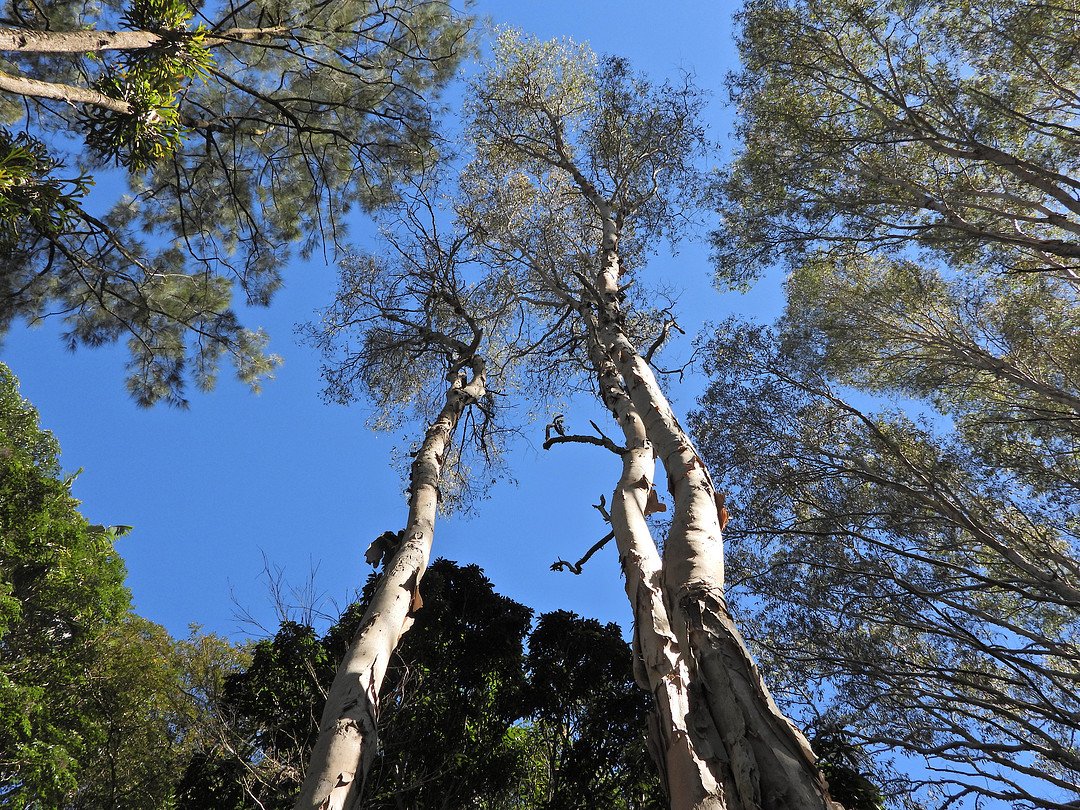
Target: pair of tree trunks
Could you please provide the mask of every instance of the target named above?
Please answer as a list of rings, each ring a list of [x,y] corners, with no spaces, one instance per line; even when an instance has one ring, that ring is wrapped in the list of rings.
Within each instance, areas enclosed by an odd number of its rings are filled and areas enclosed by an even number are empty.
[[[494,69],[476,85],[467,112],[478,158],[466,169],[465,201],[457,211],[470,253],[494,274],[480,286],[519,297],[512,310],[531,310],[544,324],[574,324],[566,343],[567,365],[595,375],[600,397],[624,430],[623,469],[610,516],[634,613],[638,681],[656,697],[651,744],[674,810],[837,810],[806,739],[777,709],[728,611],[724,596],[724,563],[720,515],[712,481],[695,447],[675,417],[645,356],[637,352],[623,303],[630,280],[622,265],[620,238],[627,232],[628,261],[636,263],[649,240],[671,227],[685,187],[697,182],[690,155],[701,137],[691,120],[697,107],[692,89],[652,89],[630,76],[623,61],[610,60],[598,66],[591,57],[568,45],[538,45],[507,33],[497,43]],[[432,498],[422,531],[411,517],[404,545],[417,544],[423,552],[391,561],[383,580],[388,599],[396,596],[393,614],[376,599],[356,645],[338,678],[347,683],[327,708],[322,734],[343,752],[339,761],[327,758],[331,743],[320,740],[307,782],[299,809],[350,808],[362,771],[364,724],[373,728],[379,672],[407,624],[410,603],[427,557],[436,503]],[[646,522],[656,458],[662,462],[675,506],[662,559]],[[521,329],[490,335],[492,357],[532,355],[551,346],[550,339],[519,346]],[[437,322],[444,293],[423,287],[430,299],[411,316]],[[386,328],[377,336],[388,347],[412,346],[411,339]],[[385,313],[382,294],[372,306]],[[414,482],[412,508],[416,509],[419,490]],[[435,250],[443,266],[452,257]],[[417,272],[411,259],[404,275]]]
[[[486,394],[484,360],[474,356],[469,362],[471,376],[462,371],[453,372],[444,407],[427,429],[410,471],[410,494],[408,523],[395,547],[386,549],[383,571],[369,606],[328,693],[318,737],[295,808],[313,810],[349,810],[358,807],[364,780],[377,746],[378,695],[390,659],[400,639],[412,623],[411,614],[420,607],[419,584],[428,566],[439,499],[439,483],[451,440],[463,413]]]
[[[619,263],[616,225],[605,205],[597,208],[608,217],[593,312],[582,306],[591,337],[590,353],[604,403],[611,409],[624,433],[623,473],[613,498],[611,520],[635,621],[634,644],[639,685],[654,695],[656,712],[650,728],[650,746],[668,792],[672,810],[764,810],[786,808],[840,808],[831,798],[807,740],[777,708],[731,617],[724,598],[724,564],[720,509],[708,471],[671,409],[649,365],[627,338],[619,309]],[[662,560],[645,519],[656,458],[661,461],[675,506]]]

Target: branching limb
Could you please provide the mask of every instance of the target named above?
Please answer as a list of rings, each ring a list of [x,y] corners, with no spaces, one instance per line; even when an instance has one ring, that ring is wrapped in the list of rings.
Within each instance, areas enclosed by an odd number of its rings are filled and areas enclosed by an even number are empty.
[[[566,436],[564,421],[564,415],[558,414],[552,419],[554,420],[545,427],[545,450],[548,446],[547,444],[551,439],[551,433],[553,429],[559,436]]]
[[[614,530],[612,530],[588,550],[584,556],[575,563],[571,563],[567,561],[560,559],[551,565],[551,571],[561,571],[569,569],[576,575],[580,575],[584,564],[598,551],[614,538]]]
[[[677,375],[680,383],[683,382],[686,373],[694,367],[702,353],[702,347],[698,346],[694,350],[690,357],[681,366],[669,369],[660,367],[650,362],[650,365],[656,374],[661,375]]]
[[[89,104],[121,114],[130,114],[135,110],[130,103],[121,99],[116,99],[92,89],[57,83],[47,82],[0,72],[0,90],[22,96],[51,99],[76,104]]]
[[[602,493],[600,497],[600,502],[598,505],[594,504],[593,507],[599,511],[606,522],[610,524],[611,522],[611,517],[606,508],[606,498]]]
[[[669,307],[661,311],[665,316],[665,320],[661,329],[660,333],[645,353],[644,358],[647,363],[652,364],[653,355],[667,342],[673,330],[685,336],[686,332],[678,324]]]
[[[567,443],[585,443],[603,447],[620,456],[626,452],[626,448],[617,444],[602,432],[594,422],[590,421],[591,426],[598,432],[599,436],[585,435],[566,435],[562,420],[562,415],[557,415],[554,421],[546,427],[543,447],[546,451],[556,444]],[[553,428],[558,435],[552,436],[551,432]]]

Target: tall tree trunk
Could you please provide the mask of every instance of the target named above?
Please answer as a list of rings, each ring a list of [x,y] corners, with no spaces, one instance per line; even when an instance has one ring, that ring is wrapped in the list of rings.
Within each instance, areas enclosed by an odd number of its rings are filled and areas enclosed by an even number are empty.
[[[652,487],[652,476],[656,460],[637,413],[629,408],[624,429],[629,446],[623,458],[623,472],[613,497],[611,519],[624,576],[626,590],[634,615],[635,676],[640,687],[650,692],[654,699],[649,731],[650,750],[658,767],[673,810],[685,808],[707,808],[721,810],[722,805],[711,800],[719,795],[718,784],[707,763],[697,752],[687,724],[691,719],[688,663],[671,628],[663,596],[661,560],[645,517]]]
[[[690,438],[678,422],[651,369],[626,336],[620,302],[619,225],[610,205],[590,186],[578,184],[599,212],[603,225],[596,289],[595,335],[598,343],[605,348],[651,447],[664,466],[673,503],[672,523],[665,543],[660,580],[666,618],[684,669],[687,713],[683,719],[695,758],[710,769],[712,783],[705,783],[696,774],[680,773],[690,783],[676,787],[673,773],[668,773],[672,810],[832,810],[839,807],[831,798],[807,740],[777,708],[733,621],[724,599],[724,558],[719,511],[711,479]],[[610,374],[600,373],[601,395],[613,388]],[[626,588],[636,611],[637,596],[630,591],[629,575]],[[677,736],[681,726],[673,725],[669,731]],[[701,795],[706,784],[715,786]]]
[[[690,668],[690,725],[702,755],[709,760],[724,792],[725,809],[834,808],[808,742],[777,708],[733,621],[724,598],[723,546],[718,509],[711,479],[692,442],[675,417],[652,372],[619,329],[609,328],[611,353],[627,385],[627,391],[639,412],[645,414],[645,429],[665,469],[674,504],[672,523],[665,545],[663,565],[664,600],[676,638]]]
[[[427,429],[424,440],[411,467],[408,523],[396,548],[389,555],[371,601],[349,649],[333,681],[320,724],[320,732],[298,800],[294,806],[297,810],[352,810],[357,806],[364,780],[376,749],[378,697],[389,659],[412,622],[411,613],[421,605],[418,587],[428,564],[439,497],[438,488],[445,457],[456,426],[467,407],[485,396],[485,380],[483,360],[473,359],[471,381],[460,371],[449,388],[443,409]]]
[[[588,327],[590,357],[599,377],[602,397],[623,430],[625,445],[621,477],[613,495],[610,518],[634,620],[633,643],[635,680],[655,698],[649,721],[649,748],[660,775],[672,809],[699,808],[721,810],[722,806],[709,800],[719,795],[719,787],[705,760],[697,755],[687,723],[690,715],[688,684],[690,679],[687,662],[672,631],[663,598],[662,563],[646,517],[653,492],[656,457],[638,412],[625,392],[613,363],[602,345],[596,340],[595,317],[583,306],[582,313]]]

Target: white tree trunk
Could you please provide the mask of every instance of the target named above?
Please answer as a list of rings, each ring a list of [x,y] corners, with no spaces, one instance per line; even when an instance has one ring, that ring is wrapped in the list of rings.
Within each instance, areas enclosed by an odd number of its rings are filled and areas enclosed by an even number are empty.
[[[475,360],[472,378],[467,384],[463,372],[454,380],[447,394],[445,406],[429,427],[411,468],[409,518],[400,544],[386,561],[371,601],[331,687],[320,725],[319,737],[312,754],[304,783],[294,807],[298,810],[352,810],[357,806],[364,780],[376,749],[378,697],[388,663],[400,639],[412,623],[411,613],[421,605],[418,587],[428,564],[439,497],[438,488],[443,464],[454,431],[465,409],[485,395],[483,362]]]
[[[674,505],[671,528],[665,543],[662,585],[670,623],[689,670],[689,724],[699,756],[707,761],[723,791],[722,805],[703,803],[692,807],[722,806],[728,810],[766,810],[786,808],[835,808],[807,740],[777,708],[732,619],[724,598],[723,542],[715,492],[708,471],[673,413],[652,372],[612,318],[601,333],[637,411],[645,415],[644,428],[665,469]]]
[[[704,759],[698,756],[687,724],[690,718],[689,690],[690,678],[687,662],[671,629],[663,599],[661,559],[645,518],[656,460],[636,410],[628,403],[619,417],[627,443],[627,450],[623,456],[623,472],[613,497],[610,515],[624,575],[626,591],[633,610],[635,674],[639,686],[652,694],[654,699],[649,732],[650,751],[658,767],[673,810],[685,808],[721,808],[719,785]]]
[[[779,711],[732,620],[724,598],[724,555],[717,497],[706,466],[676,418],[648,363],[640,356],[624,332],[619,289],[621,266],[618,251],[619,228],[610,205],[590,186],[578,181],[584,195],[593,203],[603,223],[595,306],[590,329],[614,366],[615,377],[594,357],[604,400],[618,380],[640,418],[646,438],[666,471],[673,502],[672,524],[664,547],[660,581],[664,604],[653,608],[654,617],[662,607],[682,665],[688,713],[667,731],[675,736],[685,726],[694,758],[711,772],[711,784],[690,771],[679,773],[689,784],[676,786],[674,774],[667,773],[672,810],[833,810],[840,807],[830,799],[827,783],[814,763],[816,758],[803,734]],[[630,591],[629,575],[626,586],[636,612],[638,597]],[[709,784],[717,786],[699,794]]]

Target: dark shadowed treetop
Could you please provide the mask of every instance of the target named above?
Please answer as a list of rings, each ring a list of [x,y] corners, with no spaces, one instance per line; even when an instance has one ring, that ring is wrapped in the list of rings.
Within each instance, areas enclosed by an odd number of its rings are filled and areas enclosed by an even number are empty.
[[[379,748],[365,783],[362,806],[374,808],[541,808],[553,810],[601,806],[631,810],[657,807],[658,782],[644,747],[644,721],[648,697],[633,685],[630,652],[617,627],[559,612],[540,617],[526,656],[524,647],[533,611],[497,593],[479,568],[437,559],[420,584],[424,602],[388,669],[379,718]],[[351,606],[324,635],[294,622],[284,622],[275,636],[257,643],[250,667],[228,678],[218,708],[230,722],[230,733],[220,743],[199,752],[179,785],[181,808],[291,808],[305,759],[317,733],[322,696],[364,613],[364,601]],[[364,590],[364,600],[370,599],[377,581],[373,574]]]
[[[37,4],[12,0],[2,10],[0,36],[0,115],[49,143],[50,155],[36,153],[38,178],[47,177],[56,191],[43,207],[53,215],[10,217],[4,208],[26,184],[4,183],[6,154],[0,153],[0,214],[20,228],[14,244],[1,244],[0,326],[62,312],[71,343],[99,344],[127,338],[131,352],[129,384],[136,399],[146,405],[163,398],[180,404],[185,382],[211,387],[220,358],[229,355],[241,378],[253,385],[275,365],[264,353],[265,338],[242,327],[230,307],[235,289],[251,304],[268,304],[293,245],[304,255],[343,236],[346,214],[353,208],[373,209],[392,199],[397,181],[431,159],[437,96],[467,52],[470,21],[439,0],[225,3],[202,9],[177,0],[136,0],[130,5]],[[59,162],[73,133],[86,138],[72,163],[100,171],[115,163],[129,170],[130,193],[104,217],[94,217],[79,205],[84,182]]]

